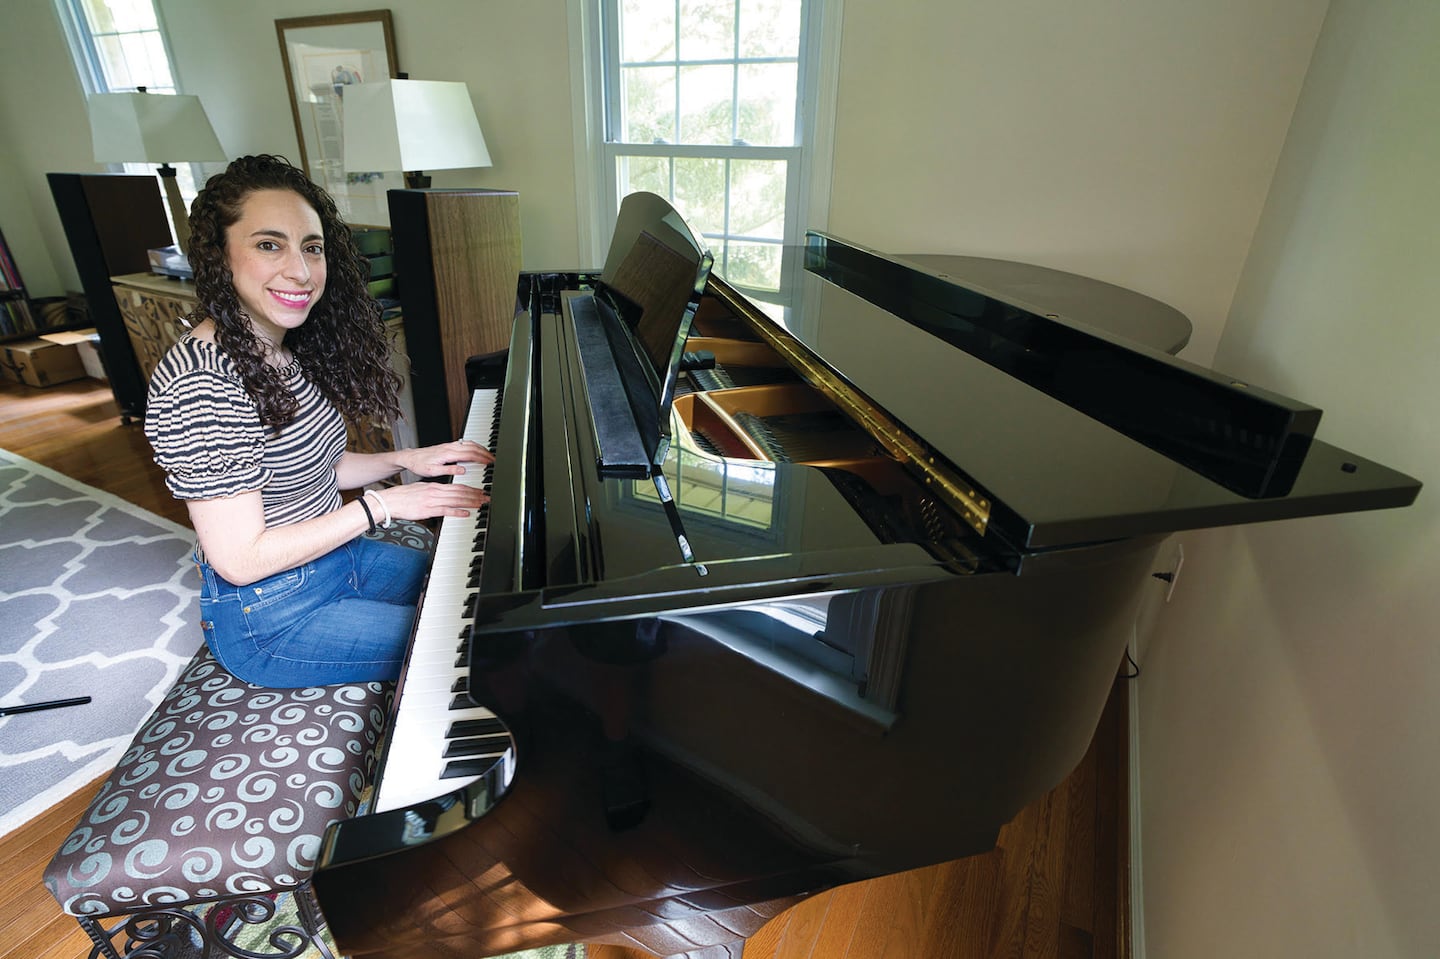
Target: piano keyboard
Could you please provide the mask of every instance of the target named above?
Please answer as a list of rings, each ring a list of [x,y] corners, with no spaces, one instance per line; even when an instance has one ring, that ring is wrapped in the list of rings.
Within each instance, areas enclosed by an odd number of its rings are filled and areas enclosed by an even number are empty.
[[[406,807],[447,794],[474,781],[500,761],[502,780],[508,786],[514,772],[514,743],[502,722],[489,709],[472,705],[464,693],[468,683],[468,660],[464,647],[488,524],[488,505],[464,518],[442,517],[426,591],[422,599],[384,765],[379,774],[374,812]],[[494,449],[500,410],[499,390],[475,390],[462,436]],[[455,477],[451,481],[491,489],[492,467]]]

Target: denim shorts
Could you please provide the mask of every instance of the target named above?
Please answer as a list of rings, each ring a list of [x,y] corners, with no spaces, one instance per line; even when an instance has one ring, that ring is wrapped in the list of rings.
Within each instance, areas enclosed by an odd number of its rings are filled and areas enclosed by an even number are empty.
[[[415,607],[431,558],[428,552],[360,537],[313,561],[244,586],[229,584],[196,554],[202,579],[201,606],[202,630],[213,655],[226,669],[246,682],[273,687],[299,687],[397,679],[413,626]]]

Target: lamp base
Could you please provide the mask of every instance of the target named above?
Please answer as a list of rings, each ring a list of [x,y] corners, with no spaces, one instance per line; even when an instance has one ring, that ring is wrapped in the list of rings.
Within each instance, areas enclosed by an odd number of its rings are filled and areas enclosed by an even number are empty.
[[[431,185],[431,177],[425,174],[421,171],[404,172],[404,177],[407,189],[428,189]]]
[[[187,212],[178,186],[176,169],[167,163],[160,166],[158,170],[166,196],[175,232],[176,244],[182,254],[188,256],[189,251],[190,231]]]

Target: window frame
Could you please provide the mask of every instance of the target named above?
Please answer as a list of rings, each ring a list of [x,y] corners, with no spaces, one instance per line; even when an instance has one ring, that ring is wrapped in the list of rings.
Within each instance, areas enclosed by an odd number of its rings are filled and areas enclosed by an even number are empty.
[[[132,92],[132,88],[112,88],[105,76],[96,37],[112,35],[92,33],[83,8],[83,0],[55,0],[55,6],[72,53],[72,58],[86,95],[116,92]],[[158,36],[170,70],[171,86],[146,86],[153,92],[180,93],[179,79],[168,35],[160,9],[155,0],[150,0],[156,23],[155,32]]]
[[[572,50],[572,92],[576,106],[576,178],[582,257],[588,252],[592,262],[601,262],[623,198],[618,195],[618,167],[624,158],[643,157],[783,160],[787,167],[783,245],[799,245],[807,228],[824,228],[827,216],[842,0],[803,0],[799,53],[794,145],[762,146],[743,144],[656,144],[620,143],[611,136],[612,124],[619,124],[619,51],[618,14],[620,0],[571,0]],[[781,291],[794,264],[787,256],[781,262]],[[739,289],[772,301],[775,292]],[[729,196],[725,201],[725,230],[729,229]],[[717,272],[724,278],[724,270],[717,251]],[[743,235],[728,234],[730,240],[748,241]]]

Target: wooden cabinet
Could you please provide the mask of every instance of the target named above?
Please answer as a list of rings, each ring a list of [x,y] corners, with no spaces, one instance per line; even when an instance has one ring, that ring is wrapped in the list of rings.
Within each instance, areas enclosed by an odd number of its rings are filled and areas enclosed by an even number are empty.
[[[193,282],[147,273],[136,273],[111,278],[123,325],[139,366],[143,382],[147,384],[156,366],[167,350],[180,339],[187,327],[180,318],[195,310],[196,303]]]

